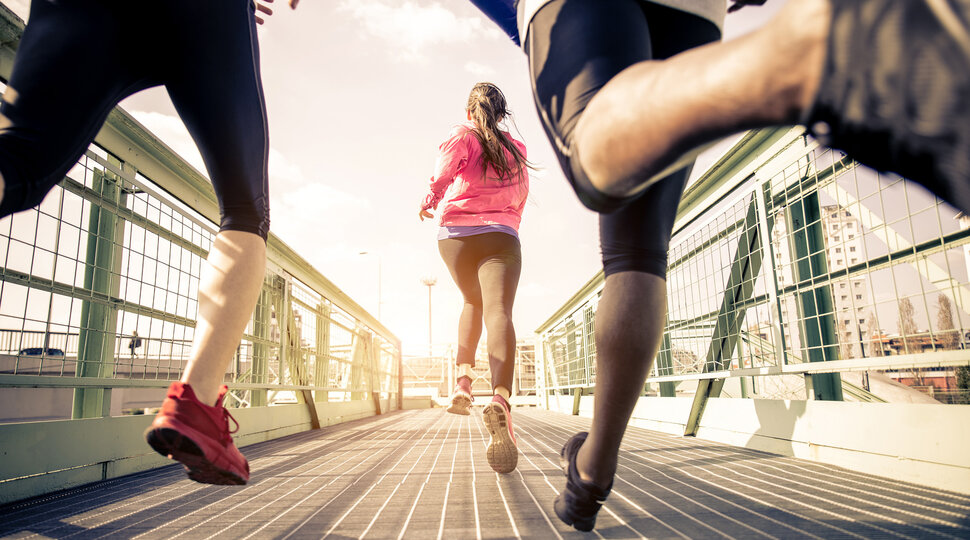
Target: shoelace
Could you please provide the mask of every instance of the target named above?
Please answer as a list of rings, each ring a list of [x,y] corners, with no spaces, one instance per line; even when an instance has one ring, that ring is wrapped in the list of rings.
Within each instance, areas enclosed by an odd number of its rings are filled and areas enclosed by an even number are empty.
[[[239,428],[238,422],[231,414],[227,408],[223,407],[222,409],[223,415],[223,419],[225,423],[222,440],[226,443],[230,443],[232,440],[231,434],[238,432]],[[235,424],[235,428],[230,430],[229,427],[229,420],[232,420],[233,424]]]

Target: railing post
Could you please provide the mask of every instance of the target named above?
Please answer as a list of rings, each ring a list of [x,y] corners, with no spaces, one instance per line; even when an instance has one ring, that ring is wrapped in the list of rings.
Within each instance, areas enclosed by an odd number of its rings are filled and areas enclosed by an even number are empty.
[[[823,228],[817,191],[813,191],[789,205],[788,213],[791,247],[794,258],[793,271],[795,283],[811,283],[815,279],[828,274]],[[839,359],[839,351],[834,314],[833,301],[830,284],[816,286],[809,285],[810,289],[798,292],[796,296],[799,313],[799,322],[809,361],[816,362]],[[806,375],[806,391],[810,399],[842,401],[841,376],[836,373]]]
[[[355,333],[351,350],[350,389],[351,391],[350,400],[360,400],[364,398],[362,390],[364,387],[364,365],[367,358],[367,343],[366,336],[368,335],[363,328],[358,327]]]
[[[665,329],[662,339],[662,345],[657,358],[657,372],[659,376],[673,375],[673,367],[672,344],[669,333]],[[677,382],[663,382],[659,383],[660,397],[675,397]]]
[[[328,302],[321,302],[317,309],[316,334],[316,353],[314,385],[319,388],[329,387],[330,349],[331,323],[330,317],[331,307]],[[329,394],[327,390],[316,390],[314,399],[318,402],[329,402]]]
[[[573,396],[574,398],[572,411],[572,415],[579,415],[580,410],[581,398],[584,393],[584,388],[578,387],[573,389]]]
[[[784,325],[782,303],[778,296],[779,280],[776,266],[772,230],[773,218],[769,218],[771,195],[771,182],[764,182],[761,189],[756,192],[756,203],[758,215],[759,233],[763,239],[762,246],[765,253],[764,257],[769,263],[764,267],[767,291],[771,307],[776,312],[777,316],[771,320],[771,326],[774,336],[775,361],[784,364],[788,364],[787,351],[788,347],[783,329]]]
[[[267,383],[266,377],[271,346],[268,344],[272,338],[273,299],[274,293],[275,275],[265,280],[258,299],[254,314],[254,325],[253,332],[256,339],[253,346],[253,355],[251,371],[251,381],[255,383]],[[267,406],[267,389],[253,389],[250,394],[250,406],[255,407]]]
[[[370,376],[370,382],[369,386],[372,399],[375,405],[375,411],[379,416],[382,412],[381,407],[381,391],[380,368],[380,348],[378,343],[373,334],[368,334],[367,356]]]
[[[90,210],[84,279],[84,287],[90,297],[82,302],[76,375],[80,377],[112,377],[114,373],[114,357],[118,312],[112,301],[120,292],[120,275],[125,222],[115,214],[92,202]],[[87,389],[79,388],[74,390],[72,419],[110,416],[111,389]],[[93,189],[102,200],[124,207],[126,203],[126,195],[121,180],[96,168],[93,172]]]
[[[548,344],[546,338],[546,334],[539,334],[536,340],[536,392],[537,398],[541,397],[545,405],[545,409],[549,411],[550,405],[549,397],[551,382],[549,379],[550,369],[546,366],[547,350]]]
[[[585,375],[584,386],[591,387],[595,387],[595,380],[596,362],[597,354],[595,336],[595,310],[588,304],[583,310],[583,341],[584,371]]]

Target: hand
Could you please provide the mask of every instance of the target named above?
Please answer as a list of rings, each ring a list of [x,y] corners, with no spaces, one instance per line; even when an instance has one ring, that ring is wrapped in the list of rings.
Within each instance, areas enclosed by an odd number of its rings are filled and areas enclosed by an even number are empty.
[[[434,215],[426,209],[422,209],[419,214],[419,217],[422,222],[426,219],[433,219]]]
[[[275,0],[253,0],[256,7],[257,14],[255,16],[256,22],[261,25],[265,23],[265,19],[259,15],[260,12],[268,16],[272,15],[273,11],[265,4],[273,3]],[[300,0],[288,0],[289,6],[295,10]]]
[[[260,16],[260,12],[268,16],[272,15],[273,11],[268,7],[265,4],[273,2],[275,0],[253,0],[255,5],[256,11],[255,19],[257,23],[261,25],[265,23],[265,19]]]

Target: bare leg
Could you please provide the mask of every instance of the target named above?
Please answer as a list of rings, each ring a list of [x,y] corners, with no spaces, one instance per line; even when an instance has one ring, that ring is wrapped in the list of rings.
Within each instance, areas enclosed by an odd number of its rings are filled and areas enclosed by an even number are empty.
[[[607,276],[596,316],[597,378],[594,399],[594,418],[588,436],[577,456],[576,463],[581,479],[605,489],[611,485],[616,468],[620,444],[632,411],[641,394],[646,377],[658,352],[664,326],[666,306],[666,281],[656,275],[640,272],[620,272]]]
[[[239,344],[241,336],[253,313],[265,274],[266,248],[264,240],[256,234],[231,230],[218,232],[208,256],[199,287],[199,309],[191,356],[181,381],[190,385],[201,402],[208,405],[214,405],[227,368]]]
[[[459,320],[458,337],[458,348],[456,360],[457,365],[474,365],[477,348],[481,337],[483,321],[483,312],[482,303],[480,297],[471,301],[465,299]]]
[[[577,127],[575,143],[581,165],[594,187],[609,195],[626,196],[636,192],[685,153],[702,144],[744,129],[797,122],[802,112],[810,107],[817,91],[824,59],[830,9],[829,0],[799,0],[787,3],[771,23],[748,35],[733,41],[702,46],[662,61],[644,61],[631,66],[616,76],[593,98]]]

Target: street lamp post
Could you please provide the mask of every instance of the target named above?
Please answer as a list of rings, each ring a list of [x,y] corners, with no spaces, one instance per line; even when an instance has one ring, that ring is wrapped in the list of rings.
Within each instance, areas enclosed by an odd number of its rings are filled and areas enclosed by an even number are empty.
[[[437,279],[433,277],[426,277],[421,280],[423,284],[428,287],[429,296],[428,297],[428,302],[429,340],[428,344],[429,348],[429,361],[433,355],[432,350],[432,303],[431,288],[437,283]]]
[[[380,255],[375,253],[374,255],[378,258],[378,302],[377,319],[380,320],[381,318],[382,294],[382,263]],[[371,255],[371,253],[367,251],[363,251],[358,253],[361,255]]]

